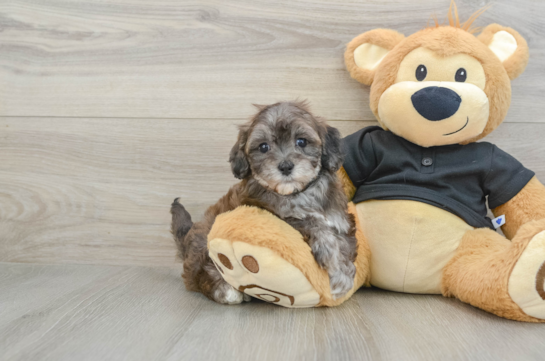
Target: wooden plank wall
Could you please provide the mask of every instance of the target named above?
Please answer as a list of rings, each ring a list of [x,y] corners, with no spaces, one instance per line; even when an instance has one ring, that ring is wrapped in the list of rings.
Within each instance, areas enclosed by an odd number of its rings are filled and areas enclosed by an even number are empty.
[[[368,107],[368,90],[349,78],[343,64],[343,46],[358,33],[377,27],[390,27],[409,35],[425,26],[431,14],[445,15],[450,0],[325,1],[223,0],[103,0],[81,1],[59,0],[0,1],[0,261],[11,262],[152,265],[173,265],[175,251],[168,230],[170,201],[179,195],[196,218],[234,183],[226,157],[236,137],[236,127],[254,112],[251,103],[267,103],[299,97],[309,99],[316,113],[326,117],[346,135],[375,121]],[[480,27],[495,22],[516,28],[528,41],[532,53],[527,71],[513,83],[513,103],[505,124],[487,138],[518,158],[545,180],[545,128],[543,95],[545,88],[545,31],[542,18],[545,2],[500,0],[475,23]],[[462,20],[489,1],[457,1]]]

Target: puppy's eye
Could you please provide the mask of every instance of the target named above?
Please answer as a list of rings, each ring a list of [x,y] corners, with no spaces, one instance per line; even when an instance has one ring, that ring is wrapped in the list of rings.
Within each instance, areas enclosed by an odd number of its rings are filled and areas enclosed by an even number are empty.
[[[463,68],[459,68],[461,69],[458,69],[455,75],[455,80],[458,82],[465,82],[467,77],[467,73],[465,69]]]
[[[265,153],[269,151],[270,150],[270,146],[266,143],[263,143],[259,145],[259,149],[261,153]]]
[[[419,65],[416,70],[415,76],[418,81],[422,81],[426,78],[427,74],[427,68],[423,65]]]
[[[296,140],[296,145],[302,148],[306,147],[308,142],[307,141],[307,140],[303,138],[300,138]]]

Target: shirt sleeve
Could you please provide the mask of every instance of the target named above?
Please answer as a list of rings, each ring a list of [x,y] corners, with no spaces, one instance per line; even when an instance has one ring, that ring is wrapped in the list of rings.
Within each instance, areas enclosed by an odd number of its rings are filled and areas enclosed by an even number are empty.
[[[490,169],[484,181],[484,189],[485,193],[488,197],[489,208],[493,209],[509,201],[522,190],[535,174],[534,172],[524,167],[520,162],[510,155],[493,145],[492,149]]]
[[[345,154],[345,158],[343,166],[347,174],[355,187],[358,187],[364,183],[367,178],[376,167],[376,157],[371,136],[371,132],[378,130],[382,130],[382,128],[375,126],[360,129],[359,131],[348,136],[343,139],[343,150]]]

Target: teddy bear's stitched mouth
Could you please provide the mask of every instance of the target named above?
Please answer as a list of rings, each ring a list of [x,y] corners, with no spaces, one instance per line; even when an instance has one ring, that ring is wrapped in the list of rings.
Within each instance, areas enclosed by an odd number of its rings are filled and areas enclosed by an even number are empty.
[[[469,118],[468,116],[466,122],[464,126],[458,130],[447,134],[442,135],[445,136],[446,136],[454,134],[459,132],[465,128],[468,124],[469,122]]]

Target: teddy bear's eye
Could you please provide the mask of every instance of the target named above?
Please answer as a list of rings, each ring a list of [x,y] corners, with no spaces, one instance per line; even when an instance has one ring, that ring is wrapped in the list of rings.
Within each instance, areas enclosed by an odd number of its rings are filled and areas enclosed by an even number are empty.
[[[427,74],[427,68],[423,65],[419,65],[416,70],[415,76],[418,81],[422,81],[426,78]]]
[[[465,69],[463,68],[459,68],[461,69],[458,69],[455,75],[455,80],[458,82],[465,82],[467,77],[467,73]]]

